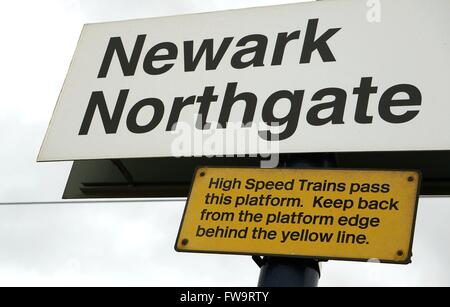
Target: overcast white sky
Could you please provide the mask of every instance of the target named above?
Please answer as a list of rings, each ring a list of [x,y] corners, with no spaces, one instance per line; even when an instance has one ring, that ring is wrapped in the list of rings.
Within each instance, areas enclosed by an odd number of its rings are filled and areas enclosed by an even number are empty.
[[[259,270],[250,257],[175,253],[173,247],[184,204],[180,202],[166,203],[138,203],[20,206],[0,206],[0,286],[31,285],[140,285],[165,286],[255,286],[258,278]],[[54,163],[36,164],[36,157],[66,73],[83,23],[180,14],[294,2],[286,0],[116,0],[59,0],[25,1],[17,0],[0,2],[0,36],[2,40],[0,52],[0,85],[1,91],[0,110],[0,202],[35,201],[53,201],[60,200],[71,163]],[[320,286],[327,286],[400,286],[433,285],[450,286],[450,250],[447,238],[450,234],[450,204],[448,199],[421,199],[416,230],[413,264],[406,266],[331,261],[324,264]]]

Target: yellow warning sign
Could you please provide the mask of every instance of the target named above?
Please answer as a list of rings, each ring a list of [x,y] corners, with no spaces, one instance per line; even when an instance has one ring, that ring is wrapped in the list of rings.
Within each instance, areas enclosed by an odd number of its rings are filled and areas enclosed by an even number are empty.
[[[306,257],[324,259],[341,259],[361,261],[369,260],[394,263],[410,263],[411,251],[419,189],[420,175],[417,171],[342,170],[336,169],[269,169],[247,168],[223,168],[205,167],[197,169],[186,207],[175,247],[177,251],[264,255],[277,255]]]

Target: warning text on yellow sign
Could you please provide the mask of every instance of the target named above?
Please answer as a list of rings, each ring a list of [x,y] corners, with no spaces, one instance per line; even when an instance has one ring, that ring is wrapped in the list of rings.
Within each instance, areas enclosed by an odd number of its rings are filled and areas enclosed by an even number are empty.
[[[403,263],[410,263],[412,241],[418,195],[420,176],[416,171],[380,171],[358,170],[308,169],[206,168],[201,168],[197,170],[184,215],[176,245],[178,251],[297,256],[332,259],[365,260],[374,259],[382,262]]]

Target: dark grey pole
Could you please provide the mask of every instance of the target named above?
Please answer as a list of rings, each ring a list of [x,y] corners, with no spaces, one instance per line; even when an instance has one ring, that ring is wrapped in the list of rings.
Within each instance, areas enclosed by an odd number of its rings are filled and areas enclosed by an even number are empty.
[[[320,276],[320,270],[319,261],[315,259],[287,258],[279,257],[266,257],[259,261],[255,256],[254,260],[261,268],[258,284],[259,287],[317,287]],[[285,167],[325,168],[330,167],[334,167],[336,164],[335,156],[332,154],[309,154],[295,155],[289,155],[284,162]]]
[[[258,284],[259,287],[317,287],[320,276],[320,268],[318,259],[300,258],[274,257],[266,257],[259,260],[255,257],[254,259],[261,268]],[[283,167],[326,168],[335,167],[335,159],[333,154],[303,154],[301,155],[289,155],[283,163]]]
[[[258,283],[258,287],[317,287],[320,276],[320,270],[318,261],[313,259],[280,258],[276,257],[267,257],[264,261],[266,263],[262,266]]]

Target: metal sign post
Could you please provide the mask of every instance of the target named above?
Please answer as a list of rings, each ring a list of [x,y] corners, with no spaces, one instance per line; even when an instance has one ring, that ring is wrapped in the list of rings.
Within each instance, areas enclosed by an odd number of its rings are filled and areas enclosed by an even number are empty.
[[[266,257],[262,266],[257,287],[317,287],[320,276],[320,270],[319,261],[312,259],[301,259],[277,257]]]
[[[259,287],[317,287],[320,276],[320,268],[319,261],[315,259],[289,258],[285,257],[263,257],[265,258],[253,257],[261,268],[258,284]],[[329,154],[312,154],[308,155],[302,155],[300,160],[293,155],[288,156],[284,163],[284,167],[312,167],[317,168],[322,167],[326,168],[335,167],[335,160],[333,155]]]

